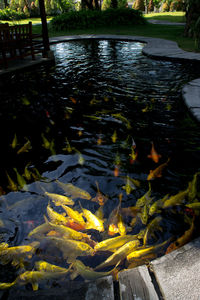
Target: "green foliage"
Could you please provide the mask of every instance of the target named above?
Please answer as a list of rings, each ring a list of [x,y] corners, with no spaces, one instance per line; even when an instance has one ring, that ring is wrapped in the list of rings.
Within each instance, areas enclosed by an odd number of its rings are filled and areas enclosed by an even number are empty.
[[[170,8],[169,4],[166,2],[163,4],[162,11],[165,12],[169,12]]]
[[[134,1],[132,8],[133,6],[133,10],[134,9],[142,11],[145,11],[144,0],[135,0],[135,3]]]
[[[15,10],[8,8],[4,8],[6,9],[0,10],[0,20],[16,20],[25,19],[26,17],[26,16],[23,12],[19,12]]]
[[[104,26],[128,25],[141,24],[147,23],[143,17],[141,12],[129,8],[121,9],[108,9],[103,11],[93,10],[70,11],[70,12],[57,16],[52,19],[51,24],[53,30],[68,30],[73,29],[94,28]]]
[[[102,6],[102,10],[105,10],[111,8],[112,2],[112,0],[103,0]],[[118,0],[117,3],[118,6],[116,7],[121,8],[126,8],[127,4],[127,0]]]

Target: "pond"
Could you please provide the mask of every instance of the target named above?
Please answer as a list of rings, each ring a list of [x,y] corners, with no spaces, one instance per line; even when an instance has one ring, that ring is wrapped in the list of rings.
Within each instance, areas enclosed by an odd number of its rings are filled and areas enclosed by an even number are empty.
[[[56,66],[42,66],[33,71],[6,75],[0,83],[1,110],[0,115],[1,141],[0,156],[0,251],[0,288],[5,289],[14,286],[25,289],[31,284],[33,289],[42,288],[52,287],[50,279],[55,280],[60,284],[66,280],[81,280],[105,275],[112,272],[115,267],[118,271],[146,263],[150,260],[169,252],[198,236],[200,191],[198,187],[200,180],[200,136],[199,125],[190,116],[181,99],[181,88],[189,81],[199,76],[198,66],[155,60],[142,55],[144,44],[127,41],[101,40],[82,40],[59,44],[52,46],[56,59]],[[102,243],[105,239],[120,238]],[[67,232],[66,227],[76,231]]]

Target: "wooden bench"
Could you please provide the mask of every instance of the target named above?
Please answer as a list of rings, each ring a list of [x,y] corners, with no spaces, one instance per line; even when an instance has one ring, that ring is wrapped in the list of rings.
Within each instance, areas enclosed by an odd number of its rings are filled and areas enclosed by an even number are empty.
[[[32,34],[32,23],[30,22],[27,24],[9,26],[8,23],[4,24],[0,24],[0,64],[7,68],[9,60],[17,59],[23,59],[27,56],[31,56],[32,60],[36,59],[34,54],[43,52],[43,48],[42,41],[34,40],[40,36]]]

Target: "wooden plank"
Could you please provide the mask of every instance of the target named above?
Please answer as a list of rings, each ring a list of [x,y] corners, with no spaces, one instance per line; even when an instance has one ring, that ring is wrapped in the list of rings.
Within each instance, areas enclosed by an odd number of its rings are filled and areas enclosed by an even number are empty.
[[[158,296],[155,290],[150,277],[148,270],[146,266],[139,266],[139,267],[121,272],[119,274],[119,281],[120,299],[123,300],[132,300],[136,299],[145,300],[159,300]]]

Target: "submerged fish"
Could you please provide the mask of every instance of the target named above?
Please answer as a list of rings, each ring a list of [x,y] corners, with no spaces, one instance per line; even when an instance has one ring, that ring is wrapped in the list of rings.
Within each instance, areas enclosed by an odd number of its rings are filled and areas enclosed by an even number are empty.
[[[190,190],[187,189],[183,191],[181,191],[175,195],[172,196],[164,202],[163,207],[164,208],[166,208],[172,206],[181,204],[185,199],[188,194],[188,191]]]
[[[31,143],[30,140],[27,139],[27,141],[17,152],[17,154],[24,153],[22,152],[27,152],[32,149]]]
[[[164,202],[169,198],[169,194],[168,194],[163,197],[163,198],[156,201],[150,206],[149,211],[149,215],[151,216],[156,213],[158,213],[162,210],[160,209],[163,208]]]
[[[84,228],[86,225],[85,220],[83,218],[82,213],[80,213],[65,205],[62,205],[62,207],[66,212],[70,218],[74,220],[75,222],[83,226]]]
[[[61,238],[57,237],[53,237],[49,236],[45,238],[45,240],[51,242],[56,248],[60,249],[63,255],[63,257],[65,260],[66,258],[68,263],[73,262],[75,261],[76,257],[81,256],[85,256],[92,255],[94,254],[94,250],[91,246],[86,243],[79,241],[74,240],[65,238],[63,237]]]
[[[129,176],[127,176],[126,179],[126,185],[121,188],[125,189],[127,195],[129,195],[132,191],[133,190],[137,189],[136,188],[136,186],[131,182],[133,181],[131,181]]]
[[[79,275],[85,279],[88,280],[95,280],[102,277],[110,275],[113,273],[115,268],[110,271],[106,272],[97,272],[93,270],[93,269],[89,267],[84,265],[80,260],[76,260],[73,264],[74,272],[71,276],[71,279],[73,279],[77,276]]]
[[[99,186],[97,181],[96,180],[97,192],[97,193],[95,197],[93,198],[92,199],[93,202],[97,202],[100,206],[102,206],[107,202],[108,198],[108,197],[103,195],[100,191]]]
[[[162,227],[158,225],[161,221],[163,219],[159,216],[158,216],[152,220],[147,226],[145,230],[145,233],[143,239],[143,245],[146,246],[147,244],[148,239],[150,236],[154,236],[155,237],[154,231],[156,230],[159,231],[157,230],[163,231]]]
[[[87,221],[86,225],[86,229],[95,229],[101,232],[105,231],[104,230],[104,221],[100,219],[91,212],[88,210],[84,208],[83,209],[82,207],[83,215],[86,219]]]
[[[119,263],[126,258],[128,254],[129,254],[135,249],[139,247],[140,243],[140,241],[138,240],[134,240],[128,242],[121,247],[116,250],[111,256],[95,268],[95,270],[101,269],[109,266],[118,264]]]
[[[199,174],[200,176],[200,172],[196,172],[198,173],[194,174],[193,178],[191,182],[189,182],[188,187],[188,198],[191,203],[196,197],[197,193],[197,179]]]
[[[16,168],[13,168],[16,173],[17,179],[18,184],[21,189],[26,189],[27,187],[26,186],[26,182],[23,176],[19,174],[19,173]]]
[[[168,164],[170,160],[170,158],[168,158],[167,162],[164,163],[160,165],[155,169],[154,170],[150,170],[150,172],[147,178],[147,180],[152,180],[158,177],[161,177],[162,176],[162,172],[165,167],[167,167]]]
[[[67,269],[62,267],[51,264],[45,261],[38,261],[35,263],[35,267],[37,271],[52,272],[63,272],[67,274],[69,272],[70,268]]]
[[[70,198],[66,196],[57,194],[55,193],[50,193],[45,191],[44,194],[45,195],[53,201],[56,206],[67,205],[74,205],[74,201]]]
[[[132,128],[130,123],[128,119],[123,116],[121,115],[123,114],[118,113],[116,114],[112,114],[113,117],[120,120],[121,121],[126,125],[127,129],[131,129]]]
[[[30,258],[34,254],[40,243],[37,241],[38,242],[34,242],[28,245],[17,246],[13,247],[7,247],[3,249],[1,249],[0,254],[0,260],[2,265],[9,264],[7,263],[12,262],[12,265],[17,266],[21,264],[24,258],[25,259],[26,257]]]
[[[55,211],[48,205],[47,208],[47,212],[49,219],[50,217],[51,222],[57,224],[66,225],[68,223],[68,219],[61,214],[60,214]]]
[[[18,190],[18,186],[17,185],[11,178],[7,172],[6,173],[8,179],[9,185],[8,184],[7,188],[13,191],[17,191]]]
[[[66,195],[71,196],[73,198],[79,198],[89,200],[91,199],[91,195],[86,191],[82,189],[77,187],[70,183],[64,183],[58,180],[56,180],[56,183],[62,188]]]
[[[148,158],[150,158],[156,163],[158,163],[161,156],[162,155],[159,155],[155,149],[154,144],[152,141],[152,146],[150,155],[148,155]]]
[[[113,143],[116,143],[117,139],[117,134],[116,129],[111,137]]]
[[[14,150],[18,144],[17,139],[16,132],[13,139],[13,140],[11,144],[11,146]]]
[[[145,204],[149,204],[151,202],[152,198],[150,197],[151,193],[151,185],[149,182],[149,189],[142,197],[138,199],[135,205],[135,206],[139,208],[139,207],[143,207]]]
[[[115,252],[115,251],[126,243],[130,241],[135,240],[137,239],[137,235],[126,235],[122,236],[119,236],[112,238],[107,239],[100,242],[95,245],[94,250],[97,251],[110,251]]]

